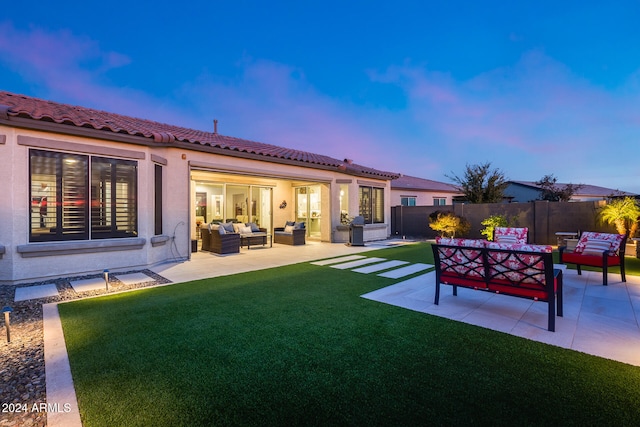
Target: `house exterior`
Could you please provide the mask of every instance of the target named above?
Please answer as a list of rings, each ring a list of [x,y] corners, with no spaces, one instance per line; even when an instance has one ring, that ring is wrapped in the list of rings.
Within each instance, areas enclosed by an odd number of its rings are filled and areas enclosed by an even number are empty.
[[[0,198],[0,285],[72,275],[150,267],[164,262],[188,259],[200,224],[215,221],[256,222],[270,232],[292,220],[307,222],[307,239],[329,242],[342,241],[348,236],[340,232],[341,217],[361,215],[365,218],[364,241],[386,239],[390,233],[391,180],[399,175],[322,155],[221,135],[216,132],[206,132],[0,91],[0,181],[3,189]]]
[[[542,193],[541,187],[534,182],[526,181],[508,181],[508,185],[504,192],[505,197],[511,202],[526,202],[539,200]],[[636,194],[598,186],[582,184],[582,187],[578,189],[571,198],[570,201],[590,201],[605,200],[612,196],[620,197],[627,196],[636,196]],[[570,184],[555,183],[556,187],[561,189]]]
[[[454,197],[463,195],[455,185],[406,175],[403,175],[391,181],[391,206],[431,206],[452,205]]]

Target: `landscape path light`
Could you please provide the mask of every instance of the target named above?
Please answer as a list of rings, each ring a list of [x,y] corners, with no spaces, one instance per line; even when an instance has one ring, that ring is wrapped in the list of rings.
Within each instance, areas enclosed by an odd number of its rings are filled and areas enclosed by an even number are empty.
[[[10,342],[11,338],[10,337],[10,313],[14,310],[10,307],[6,305],[3,309],[5,323],[6,329],[7,338],[7,342]]]
[[[105,282],[106,290],[109,291],[109,271],[110,270],[106,269],[103,272],[103,274]]]

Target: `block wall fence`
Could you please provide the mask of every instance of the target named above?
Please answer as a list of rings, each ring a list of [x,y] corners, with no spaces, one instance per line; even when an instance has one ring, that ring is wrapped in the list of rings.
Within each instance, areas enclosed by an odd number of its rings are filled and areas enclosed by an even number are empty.
[[[557,244],[556,232],[598,231],[612,233],[616,232],[614,226],[599,223],[597,214],[600,208],[605,205],[606,201],[570,202],[559,202],[535,201],[526,203],[458,204],[443,206],[398,206],[392,207],[391,218],[391,237],[401,237],[423,239],[433,239],[439,234],[429,227],[428,216],[435,211],[445,211],[452,212],[467,219],[471,225],[471,230],[466,237],[473,238],[485,238],[480,232],[484,227],[480,222],[492,215],[504,215],[512,221],[512,225],[518,227],[527,227],[529,231],[529,242],[537,244]]]

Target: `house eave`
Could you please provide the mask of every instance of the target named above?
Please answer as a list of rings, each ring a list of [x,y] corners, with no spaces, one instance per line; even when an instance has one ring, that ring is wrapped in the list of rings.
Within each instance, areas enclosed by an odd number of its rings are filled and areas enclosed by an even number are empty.
[[[156,141],[148,137],[123,133],[118,133],[87,127],[81,127],[47,121],[35,120],[30,118],[11,116],[0,113],[0,125],[4,125],[24,129],[54,133],[58,134],[76,136],[137,145],[155,148],[174,148],[238,158],[254,160],[278,164],[310,168],[335,172],[352,176],[389,181],[395,178],[394,174],[389,176],[364,173],[352,170],[343,170],[339,167],[276,157],[201,144],[181,141],[167,141],[163,137]]]

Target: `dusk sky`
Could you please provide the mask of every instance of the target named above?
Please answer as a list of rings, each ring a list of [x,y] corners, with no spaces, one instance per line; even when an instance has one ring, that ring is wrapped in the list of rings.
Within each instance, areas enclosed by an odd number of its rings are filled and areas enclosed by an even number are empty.
[[[396,1],[170,1],[141,2],[41,1],[5,2],[0,13],[0,89],[8,91],[212,132],[215,118],[221,134],[323,154],[380,169],[451,183],[445,175],[462,175],[466,165],[490,162],[512,180],[536,181],[550,173],[560,182],[593,184],[640,194],[640,1],[516,1]]]

